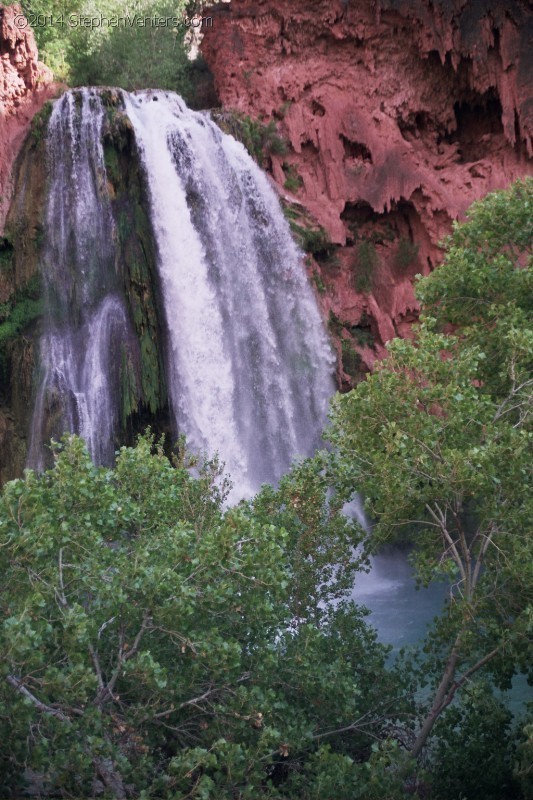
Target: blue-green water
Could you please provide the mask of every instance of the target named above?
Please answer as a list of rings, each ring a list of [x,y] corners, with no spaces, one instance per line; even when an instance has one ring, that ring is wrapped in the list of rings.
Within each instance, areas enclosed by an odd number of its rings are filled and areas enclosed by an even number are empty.
[[[403,648],[415,647],[421,644],[434,617],[441,613],[449,590],[445,583],[434,584],[427,588],[417,589],[412,568],[404,551],[394,549],[375,556],[369,573],[360,573],[357,577],[352,597],[358,604],[366,606],[370,611],[368,622],[376,628],[381,642],[392,645],[391,659]],[[513,713],[518,714],[524,712],[527,701],[533,701],[533,689],[529,686],[525,675],[516,675],[513,681],[512,689],[500,695],[508,704]]]
[[[360,573],[357,577],[352,599],[370,610],[369,622],[377,629],[380,640],[393,646],[393,652],[397,652],[400,648],[417,645],[422,641],[433,618],[441,612],[447,593],[446,584],[435,584],[427,588],[416,589],[412,566],[408,563],[407,554],[399,550],[393,550],[373,557],[370,573]]]

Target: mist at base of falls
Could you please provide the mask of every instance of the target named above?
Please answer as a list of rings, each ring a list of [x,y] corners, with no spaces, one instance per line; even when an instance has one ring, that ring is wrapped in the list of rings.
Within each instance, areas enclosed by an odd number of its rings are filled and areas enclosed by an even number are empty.
[[[433,583],[427,588],[416,589],[413,567],[409,564],[407,552],[391,547],[372,557],[370,573],[358,573],[352,598],[357,604],[365,606],[370,610],[369,622],[377,629],[381,640],[393,646],[393,652],[397,652],[400,648],[415,646],[421,643],[433,618],[441,613],[448,589],[447,583]]]

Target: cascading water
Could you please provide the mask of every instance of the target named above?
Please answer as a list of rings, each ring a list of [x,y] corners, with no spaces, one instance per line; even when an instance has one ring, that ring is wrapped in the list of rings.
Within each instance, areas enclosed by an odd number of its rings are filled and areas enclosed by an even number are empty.
[[[333,386],[331,353],[315,302],[302,269],[301,258],[269,182],[242,146],[203,115],[190,111],[176,95],[127,95],[126,112],[133,123],[150,186],[152,213],[169,336],[168,372],[171,400],[178,425],[194,448],[219,452],[241,495],[253,492],[264,481],[275,481],[288,467],[296,454],[308,454],[316,446]]]
[[[166,370],[169,399],[177,431],[184,433],[192,450],[219,454],[235,486],[231,500],[252,494],[262,482],[275,482],[298,455],[308,455],[318,445],[329,398],[333,391],[331,349],[297,249],[269,181],[238,142],[223,133],[206,115],[190,111],[175,94],[144,92],[122,96],[145,173],[167,336]],[[93,457],[103,464],[111,459],[120,399],[117,376],[118,350],[125,347],[133,360],[137,352],[125,305],[117,291],[114,251],[114,221],[106,191],[106,174],[101,142],[104,107],[96,91],[83,89],[81,106],[70,92],[55,106],[48,133],[51,160],[50,195],[47,211],[48,237],[43,262],[49,310],[48,323],[41,341],[42,378],[35,407],[31,461],[39,467],[44,439],[44,407],[58,396],[63,427],[78,432],[86,439]]]
[[[106,176],[101,139],[104,108],[98,96],[86,90],[76,93],[67,92],[55,106],[49,124],[47,139],[49,170],[49,184],[45,223],[45,239],[41,267],[46,305],[45,331],[40,340],[40,362],[41,376],[34,409],[28,463],[41,470],[46,462],[45,444],[51,436],[67,431],[76,432],[85,440],[96,463],[109,463],[113,457],[115,432],[118,415],[118,377],[122,350],[136,349],[124,302],[118,294],[118,283],[115,269],[114,226],[106,189]]]

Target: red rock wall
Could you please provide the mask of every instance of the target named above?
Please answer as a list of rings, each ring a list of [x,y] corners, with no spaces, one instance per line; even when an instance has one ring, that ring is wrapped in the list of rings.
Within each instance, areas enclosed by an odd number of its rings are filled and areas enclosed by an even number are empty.
[[[352,338],[366,370],[383,351],[383,344],[395,335],[408,335],[418,310],[412,287],[413,275],[430,271],[440,260],[438,243],[473,201],[532,171],[533,139],[533,73],[531,42],[533,16],[527,0],[315,0],[302,4],[289,0],[235,0],[208,10],[215,22],[205,33],[202,50],[214,74],[216,89],[223,105],[264,120],[277,119],[280,132],[291,142],[288,155],[271,159],[272,174],[281,188],[290,168],[300,176],[302,187],[294,194],[339,246],[335,258],[318,265],[327,291],[319,297],[326,315],[331,310],[344,325],[339,338]],[[370,240],[375,256],[371,291],[359,291],[363,240]],[[360,343],[370,332],[375,341],[373,349]],[[347,387],[351,382],[341,369],[339,381]]]
[[[0,5],[0,232],[2,231],[11,195],[11,174],[14,161],[24,139],[33,116],[42,106],[44,102],[55,94],[57,86],[53,84],[52,74],[48,68],[38,61],[37,49],[33,33],[23,18],[21,8],[18,4],[6,7]]]

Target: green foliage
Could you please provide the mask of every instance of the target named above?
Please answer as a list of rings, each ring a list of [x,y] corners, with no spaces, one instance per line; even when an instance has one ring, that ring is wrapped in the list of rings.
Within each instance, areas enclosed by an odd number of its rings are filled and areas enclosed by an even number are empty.
[[[531,800],[533,797],[533,722],[530,722],[524,726],[517,741],[516,754],[516,758],[513,771],[513,775],[520,787],[525,800]]]
[[[0,318],[4,318],[0,325],[0,345],[15,337],[35,319],[42,313],[42,304],[41,299],[20,295],[13,305],[9,303],[0,304]]]
[[[16,338],[26,329],[29,324],[39,317],[42,312],[42,300],[24,297],[11,308],[9,303],[0,304],[0,383],[5,391],[10,385],[12,362],[12,345]]]
[[[282,167],[286,177],[284,184],[284,188],[288,191],[293,192],[297,192],[303,184],[302,178],[299,174],[295,165],[283,163]]]
[[[372,290],[374,275],[379,262],[378,254],[374,245],[370,240],[364,239],[357,247],[356,251],[355,272],[353,280],[355,289],[359,292],[368,293]]]
[[[344,371],[353,378],[355,378],[359,376],[361,372],[361,357],[352,344],[350,340],[343,338],[341,342],[342,352],[342,363]]]
[[[130,119],[118,109],[119,96],[113,89],[102,92],[107,111],[104,126],[104,156],[107,180],[111,187],[110,199],[117,223],[118,251],[120,255],[120,272],[124,278],[125,288],[140,346],[140,370],[124,356],[120,376],[122,405],[121,410],[122,426],[126,430],[129,416],[145,408],[155,415],[165,404],[166,394],[162,358],[161,335],[156,300],[156,291],[154,282],[156,257],[153,247],[153,238],[150,220],[146,212],[147,202],[145,185],[140,173]]]
[[[151,24],[149,20],[182,19],[189,4],[183,0],[173,4],[165,0],[139,0],[134,3],[125,3],[114,0],[27,0],[23,7],[30,21],[35,23],[33,27],[42,60],[54,71],[56,77],[73,85],[111,85],[130,90],[150,87],[177,91],[192,100],[194,67],[188,58],[185,37],[188,28],[180,22],[177,26],[170,23]],[[126,17],[131,21],[112,23],[106,21]]]
[[[53,108],[53,104],[51,101],[47,101],[39,111],[34,116],[31,123],[30,132],[30,139],[32,148],[36,148],[42,141],[46,133],[48,124]]]
[[[213,119],[221,129],[242,143],[252,157],[262,167],[266,158],[271,155],[283,156],[287,151],[287,144],[278,134],[275,121],[273,119],[266,125],[261,122],[239,112],[223,110],[212,113]]]
[[[506,400],[505,413],[518,416],[523,412],[531,385],[520,386],[530,378],[533,344],[532,322],[533,294],[532,272],[533,238],[533,177],[518,181],[508,190],[491,194],[470,208],[467,223],[455,224],[453,235],[445,242],[447,250],[443,263],[432,276],[419,281],[417,294],[430,324],[437,330],[450,323],[460,327],[462,340],[466,344],[479,347],[487,357],[479,370],[485,391]]]
[[[303,212],[304,214],[303,208],[295,204],[284,204],[282,207],[284,215],[288,220],[296,220],[301,219]]]
[[[356,488],[364,495],[366,512],[374,524],[367,545],[375,548],[407,531],[415,547],[414,561],[422,583],[445,574],[450,582],[450,602],[427,642],[423,673],[430,678],[433,693],[411,751],[418,757],[429,736],[434,722],[478,671],[484,670],[502,688],[508,688],[512,674],[528,666],[528,604],[533,583],[531,541],[524,534],[531,518],[531,365],[533,346],[530,255],[531,249],[531,186],[528,180],[473,206],[468,223],[456,227],[444,265],[420,284],[419,293],[425,316],[415,342],[394,339],[388,346],[388,357],[355,390],[334,400],[328,437],[335,447],[336,487],[348,499]],[[436,331],[449,322],[461,326],[456,336],[446,336]]]
[[[289,218],[289,223],[292,231],[299,245],[305,252],[309,253],[316,259],[320,261],[328,260],[332,255],[334,251],[334,247],[323,227],[315,228],[300,225]]]
[[[312,275],[312,279],[316,287],[318,292],[322,295],[326,293],[326,287],[320,273],[317,269],[314,269]]]
[[[375,339],[370,328],[360,324],[360,325],[350,327],[350,332],[354,339],[360,346],[367,347],[373,347],[375,343]]]
[[[113,28],[77,29],[72,39],[72,48],[70,54],[71,82],[76,85],[111,85],[130,90],[150,87],[177,91],[187,97],[191,96],[190,65],[184,43],[185,28],[181,26],[164,25],[156,26],[149,24],[142,26],[128,24]],[[186,7],[183,1],[173,4],[159,0],[148,0],[129,9],[130,14],[145,18],[168,18],[179,17]],[[102,12],[102,5],[98,4],[98,14],[124,16],[127,11],[122,3],[108,2],[109,9]]]
[[[352,549],[364,536],[358,524],[342,515],[343,501],[338,498],[329,498],[330,478],[328,460],[324,454],[319,453],[314,457],[296,465],[291,472],[280,480],[278,490],[266,485],[248,505],[248,514],[255,520],[267,520],[285,531],[288,536],[291,568],[293,572],[291,590],[295,598],[292,614],[305,619],[308,614],[321,616],[320,607],[331,598],[342,599],[352,586],[355,573],[360,567],[359,561],[353,557]],[[305,613],[297,609],[306,608]]]
[[[14,339],[24,331],[42,312],[42,300],[40,294],[40,282],[38,278],[34,278],[22,288],[17,290],[6,302],[0,304],[0,377],[7,385],[8,379],[10,356],[10,346]],[[11,257],[11,249],[7,248],[9,260]]]
[[[401,237],[398,242],[398,243],[395,255],[395,264],[400,270],[405,271],[416,261],[419,249],[419,244],[410,240],[409,238]]]
[[[7,484],[0,502],[0,567],[2,571],[0,644],[3,655],[0,678],[0,771],[3,793],[22,792],[25,768],[43,775],[47,792],[89,797],[98,785],[110,796],[121,796],[128,785],[136,796],[167,798],[292,798],[294,787],[302,787],[302,797],[318,797],[322,785],[346,798],[355,784],[361,792],[374,773],[363,763],[400,688],[384,667],[387,650],[379,644],[358,610],[344,600],[354,567],[350,552],[362,533],[339,514],[339,502],[328,501],[328,481],[322,474],[323,460],[305,462],[274,491],[268,487],[251,503],[223,512],[224,487],[216,461],[198,468],[198,478],[190,478],[182,449],[172,465],[148,434],[133,449],[121,448],[114,470],[94,467],[81,440],[69,436],[55,447],[55,467],[40,477],[28,471],[23,479]]]
[[[466,689],[459,703],[448,709],[439,720],[435,728],[435,743],[431,753],[431,766],[430,770],[432,789],[431,797],[435,800],[449,800],[453,798],[472,800],[482,797],[486,800],[515,800],[519,795],[519,790],[512,775],[512,769],[515,756],[515,744],[511,731],[512,715],[506,707],[494,698],[486,685],[474,683]]]
[[[70,14],[79,13],[83,6],[80,0],[23,0],[22,5],[23,10],[27,17],[33,23],[33,30],[39,51],[39,56],[53,71],[58,80],[66,80],[69,76],[70,66],[69,61],[71,45],[71,29],[68,25],[68,18]]]
[[[13,246],[7,237],[0,237],[0,273],[9,274],[12,272],[13,251]]]
[[[346,326],[334,312],[330,309],[329,315],[328,326],[331,332],[335,336],[340,336],[343,330]]]
[[[480,583],[487,592],[485,613],[503,626],[506,616],[504,596],[515,610],[517,627],[523,593],[510,597],[508,592],[518,579],[515,567],[527,555],[527,544],[520,535],[530,512],[524,486],[528,476],[530,433],[494,419],[497,408],[478,388],[478,364],[484,361],[482,352],[460,346],[458,340],[421,329],[416,344],[397,339],[389,345],[389,358],[350,394],[336,398],[333,407],[333,424],[329,434],[340,455],[339,480],[350,489],[358,485],[366,498],[367,513],[376,521],[373,536],[375,543],[392,538],[404,527],[416,524],[420,568],[425,579],[450,567],[455,580],[459,580],[457,595],[452,606],[452,628],[463,625],[463,602],[470,603]],[[504,632],[497,627],[475,627],[468,639],[471,645],[485,635],[490,642]],[[494,596],[500,597],[500,609],[491,608]],[[485,601],[476,600],[478,613]],[[487,548],[497,535],[494,548]]]

